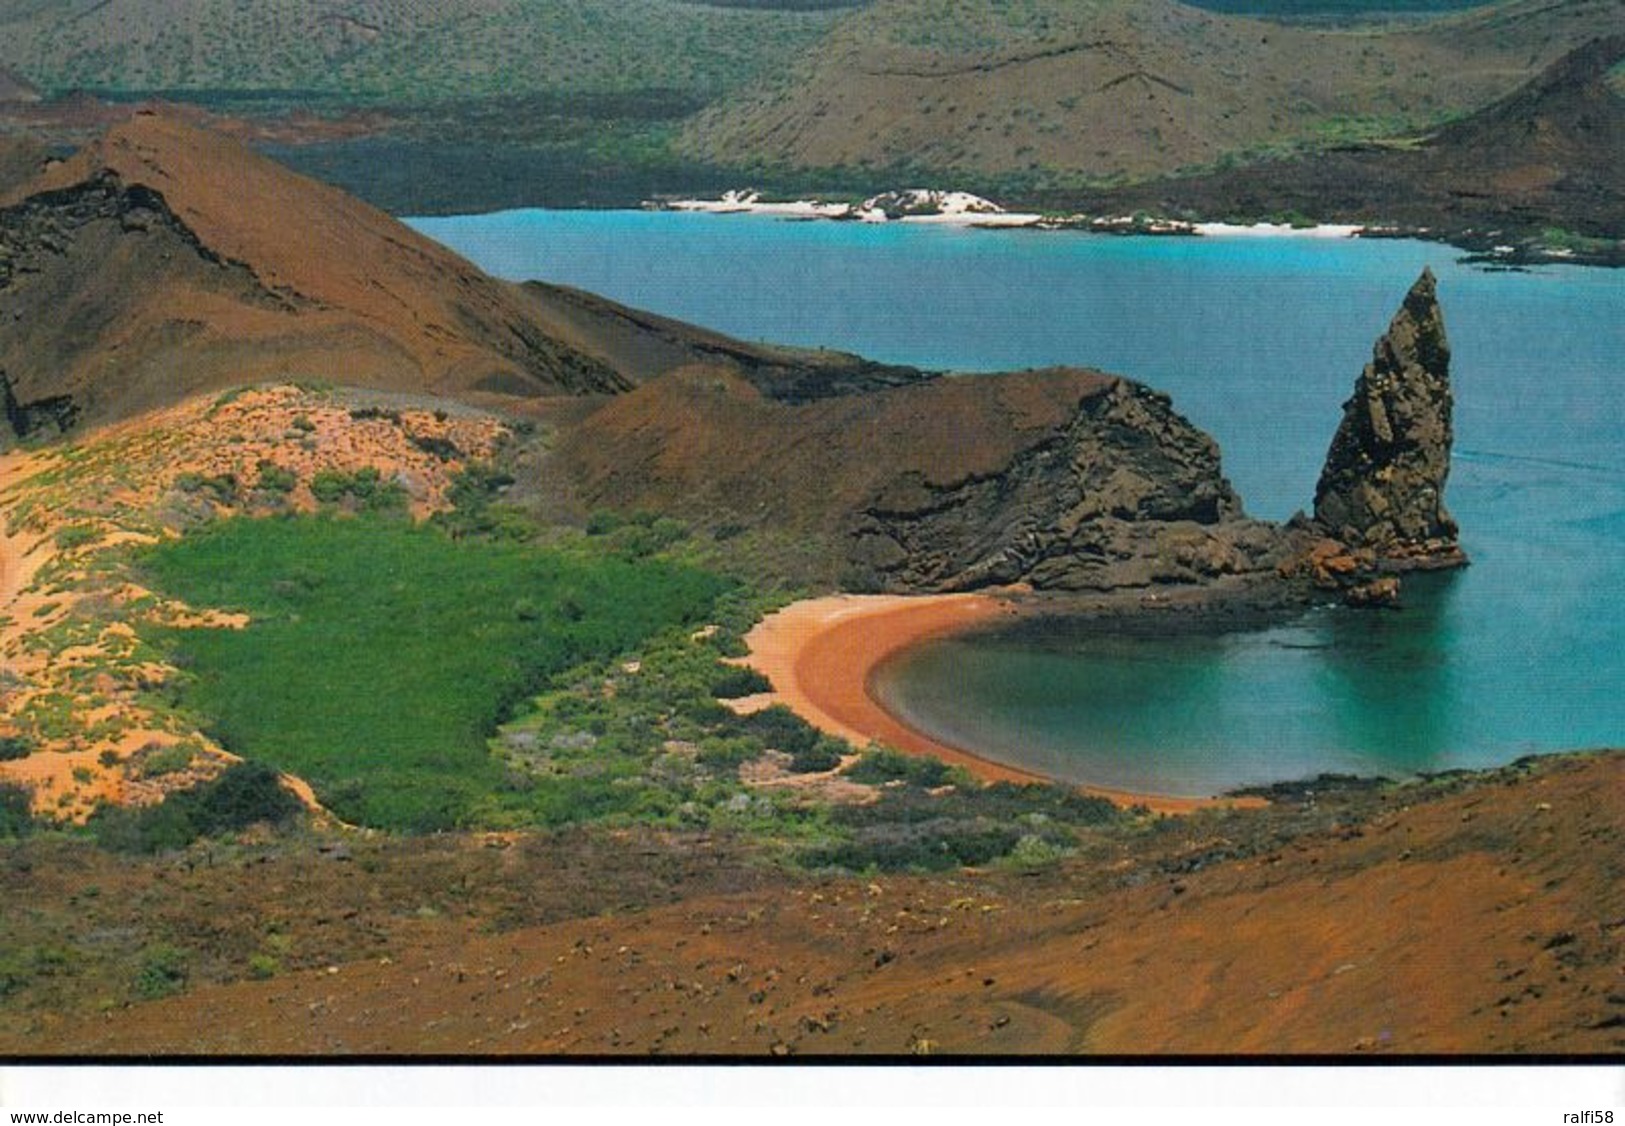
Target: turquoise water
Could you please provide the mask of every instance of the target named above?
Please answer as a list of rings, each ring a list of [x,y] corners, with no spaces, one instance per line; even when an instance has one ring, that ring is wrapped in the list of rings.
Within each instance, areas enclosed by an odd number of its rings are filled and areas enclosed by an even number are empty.
[[[1625,272],[1550,266],[1530,273],[1492,273],[1459,264],[1449,247],[1406,241],[1188,240],[783,221],[756,217],[629,212],[519,212],[414,223],[498,275],[572,284],[747,338],[854,350],[878,359],[967,372],[1072,362],[1125,373],[1172,393],[1177,408],[1221,441],[1227,471],[1255,515],[1280,519],[1307,505],[1342,402],[1406,289],[1425,264],[1435,269],[1455,356],[1457,456],[1447,497],[1475,566],[1446,580],[1411,584],[1402,614],[1317,611],[1287,626],[1212,636],[1129,637],[1060,630],[945,642],[919,650],[890,670],[880,687],[891,705],[932,735],[1063,778],[1189,794],[1334,770],[1390,773],[1485,765],[1540,751],[1625,742]]]

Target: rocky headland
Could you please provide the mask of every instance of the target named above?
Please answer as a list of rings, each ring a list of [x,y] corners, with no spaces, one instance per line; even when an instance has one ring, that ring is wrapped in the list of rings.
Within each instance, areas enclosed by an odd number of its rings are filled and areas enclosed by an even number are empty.
[[[791,532],[807,545],[818,577],[849,590],[911,593],[981,590],[1019,585],[1059,597],[1124,593],[1188,605],[1177,593],[1219,587],[1261,602],[1301,601],[1331,591],[1358,605],[1392,603],[1398,598],[1396,572],[1464,563],[1442,499],[1452,446],[1449,351],[1432,273],[1415,283],[1359,379],[1327,458],[1313,516],[1281,525],[1251,519],[1224,473],[1215,441],[1176,412],[1167,396],[1123,378],[1085,369],[1053,369],[984,377],[890,371],[885,387],[858,379],[814,396],[802,384],[792,396],[783,380],[695,365],[608,401],[566,432],[550,464],[586,508],[657,509],[714,530]]]

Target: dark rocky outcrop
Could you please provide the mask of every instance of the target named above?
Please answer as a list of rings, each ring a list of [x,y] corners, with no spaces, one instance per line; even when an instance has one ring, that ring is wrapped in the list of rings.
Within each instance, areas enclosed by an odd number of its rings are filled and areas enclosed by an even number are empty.
[[[1347,403],[1316,489],[1313,521],[1325,535],[1355,551],[1369,552],[1378,570],[1393,571],[1459,566],[1467,561],[1457,541],[1458,528],[1443,504],[1453,439],[1449,348],[1432,273],[1425,269],[1381,339]]]
[[[69,396],[59,396],[25,402],[18,401],[9,378],[0,371],[0,411],[14,434],[19,437],[29,437],[52,425],[57,434],[66,433],[75,423],[80,410]]]
[[[1273,529],[1245,519],[1240,500],[1221,471],[1217,445],[1173,411],[1169,397],[1124,379],[1080,400],[1075,412],[1036,444],[1013,455],[999,473],[934,484],[909,471],[885,483],[850,523],[849,574],[880,589],[954,590],[1025,581],[1042,590],[1097,591],[1199,581],[1258,570],[1273,544]]]

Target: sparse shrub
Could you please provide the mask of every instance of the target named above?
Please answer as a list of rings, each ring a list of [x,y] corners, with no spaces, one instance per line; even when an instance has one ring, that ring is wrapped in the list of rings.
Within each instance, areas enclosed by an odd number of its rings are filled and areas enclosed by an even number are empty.
[[[38,978],[59,976],[69,971],[76,956],[72,949],[58,946],[27,946],[0,950],[0,1000],[24,988]]]
[[[780,750],[793,756],[812,749],[820,737],[818,731],[784,705],[775,705],[746,717],[744,725],[749,732],[755,735],[770,747]]]
[[[447,496],[452,509],[435,515],[432,521],[454,539],[476,537],[521,542],[533,538],[536,533],[535,523],[514,506],[497,503],[497,499],[515,480],[511,475],[487,463],[477,462],[469,465],[453,477]]]
[[[175,801],[173,796],[156,805],[144,807],[102,806],[93,813],[87,823],[99,845],[112,851],[149,854],[183,849],[198,836],[195,826],[181,804]]]
[[[317,471],[313,476],[310,485],[311,494],[320,504],[335,504],[341,501],[350,493],[352,485],[351,475],[338,470],[325,469]]]
[[[772,687],[771,681],[757,670],[749,667],[728,665],[724,666],[712,685],[711,692],[715,697],[723,699],[736,699],[771,691]]]
[[[872,784],[879,784],[901,780],[918,787],[929,788],[940,786],[949,782],[951,769],[948,764],[932,757],[909,755],[889,748],[873,747],[864,752],[860,759],[845,772],[854,781]]]
[[[397,410],[374,407],[352,408],[349,413],[351,418],[356,421],[383,420],[399,425],[403,419]]]
[[[1053,866],[1070,854],[1071,850],[1060,844],[1037,834],[1030,833],[1020,837],[1015,846],[1003,860],[1009,866],[1025,871],[1032,871]]]
[[[321,470],[313,475],[310,486],[313,497],[322,505],[332,505],[348,502],[365,511],[382,512],[405,509],[408,498],[405,489],[396,481],[383,481],[379,470],[373,467],[363,467],[351,473],[329,469]]]
[[[297,472],[281,466],[269,459],[261,459],[258,464],[259,476],[256,488],[268,493],[283,495],[291,493],[298,484]]]
[[[680,521],[667,517],[660,517],[651,521],[636,520],[617,529],[613,536],[616,546],[630,558],[648,558],[689,537],[688,529]]]
[[[303,811],[301,803],[281,785],[280,777],[274,769],[261,763],[236,763],[212,781],[182,795],[192,807],[193,820],[203,834],[210,834],[239,829],[261,822],[281,825]]]
[[[154,1000],[181,992],[185,987],[188,976],[186,952],[172,945],[160,944],[148,948],[143,952],[140,965],[133,984],[134,991],[139,998],[146,1000]]]
[[[408,435],[409,440],[413,446],[443,462],[454,460],[462,457],[462,451],[453,441],[445,437],[413,435]]]
[[[291,429],[304,433],[310,433],[316,430],[316,424],[306,415],[301,414],[294,417],[289,424]]]
[[[620,514],[613,511],[600,509],[593,512],[588,516],[585,526],[586,533],[591,536],[600,536],[609,534],[621,527],[624,521]]]
[[[1106,824],[1123,815],[1117,806],[1108,799],[1095,795],[1086,794],[1065,784],[997,782],[977,789],[973,799],[976,811],[995,819],[1044,818],[1061,824],[1081,826]]]
[[[16,784],[0,782],[0,839],[20,838],[32,832],[35,826],[31,811],[31,796],[29,790]]]
[[[14,735],[0,736],[0,761],[9,761],[25,758],[33,752],[33,745],[25,737]]]
[[[852,840],[815,847],[801,854],[800,863],[811,868],[837,867],[856,872],[874,870],[890,872],[911,870],[940,871],[954,867],[981,866],[1008,854],[1016,847],[1022,835],[1015,827],[985,822],[941,819],[927,822],[877,825],[858,832]]]
[[[101,531],[91,524],[75,524],[61,528],[54,537],[56,546],[64,552],[99,541],[102,537]]]
[[[248,963],[249,976],[255,980],[266,980],[275,976],[281,969],[280,962],[273,956],[262,953],[257,953],[250,956]]]
[[[188,471],[180,474],[175,478],[174,487],[184,493],[191,494],[204,494],[219,504],[230,505],[236,500],[239,489],[239,482],[235,474],[229,473],[207,476],[196,472]]]
[[[697,760],[700,764],[719,772],[732,772],[745,763],[759,758],[765,752],[761,741],[748,736],[708,736],[700,742]]]
[[[191,765],[194,755],[194,746],[184,742],[166,746],[151,746],[140,753],[135,764],[135,775],[140,778],[154,778],[183,771]]]
[[[116,851],[151,853],[184,848],[198,837],[236,830],[261,822],[281,825],[299,813],[304,807],[281,786],[277,772],[260,763],[235,763],[215,779],[189,790],[173,793],[157,805],[138,808],[104,806],[93,815],[89,823],[99,843]]]
[[[795,773],[811,773],[829,771],[839,766],[847,749],[847,745],[842,741],[826,735],[820,737],[810,746],[793,754],[789,769]]]

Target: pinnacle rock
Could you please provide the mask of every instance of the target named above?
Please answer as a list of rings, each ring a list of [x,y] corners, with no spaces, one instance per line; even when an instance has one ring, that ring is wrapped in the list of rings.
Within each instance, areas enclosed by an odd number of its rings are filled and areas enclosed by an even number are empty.
[[[1458,528],[1442,502],[1451,459],[1453,398],[1449,376],[1450,350],[1431,270],[1424,269],[1374,350],[1373,358],[1359,377],[1331,446],[1315,493],[1314,520],[1324,534],[1350,548],[1371,551],[1383,570],[1435,569],[1462,565],[1467,561],[1458,544]]]

